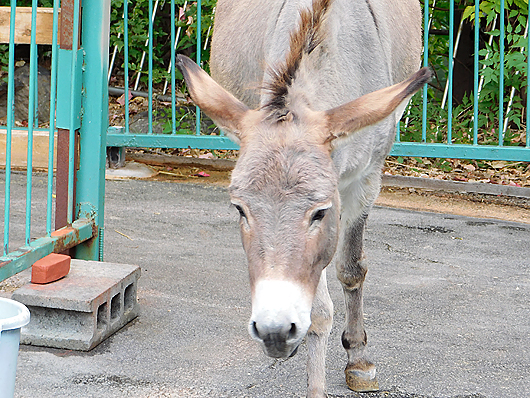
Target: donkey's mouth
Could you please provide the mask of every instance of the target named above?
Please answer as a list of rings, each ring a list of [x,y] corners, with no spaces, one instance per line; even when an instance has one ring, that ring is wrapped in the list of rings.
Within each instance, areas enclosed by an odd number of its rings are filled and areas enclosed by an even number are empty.
[[[299,346],[299,345],[297,346],[296,347],[289,356],[289,358],[293,357],[297,354]]]
[[[298,351],[299,343],[295,345],[291,344],[277,342],[273,342],[263,341],[262,346],[263,350],[266,355],[273,358],[282,358],[286,359],[295,356]]]

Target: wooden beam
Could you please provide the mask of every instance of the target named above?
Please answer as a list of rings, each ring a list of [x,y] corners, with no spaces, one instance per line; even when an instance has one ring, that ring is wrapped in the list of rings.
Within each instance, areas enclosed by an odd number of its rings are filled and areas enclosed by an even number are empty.
[[[30,44],[31,36],[31,27],[32,7],[17,7],[15,21],[15,37],[14,42],[17,44]],[[52,44],[53,24],[53,8],[38,7],[37,10],[37,21],[36,44]],[[0,43],[9,43],[10,27],[10,23],[11,7],[0,7]],[[59,11],[58,29],[60,29],[60,9]]]
[[[13,129],[11,139],[11,166],[15,168],[27,168],[27,148],[28,130],[17,130]],[[49,142],[49,131],[33,130],[33,167],[39,169],[48,169]],[[5,127],[0,128],[0,169],[4,168],[6,164],[6,150],[7,132]],[[57,161],[57,134],[54,140],[54,168]]]

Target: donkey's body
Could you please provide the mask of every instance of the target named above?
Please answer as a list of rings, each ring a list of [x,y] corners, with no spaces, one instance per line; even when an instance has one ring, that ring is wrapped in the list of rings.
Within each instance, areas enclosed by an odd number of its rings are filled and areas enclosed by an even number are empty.
[[[304,71],[295,83],[293,90],[301,90],[311,109],[323,111],[340,105],[366,94],[402,81],[419,68],[421,49],[421,12],[418,0],[334,0],[323,27],[325,34],[320,51],[301,67]],[[299,23],[300,9],[311,8],[312,0],[272,0],[267,2],[251,0],[234,1],[218,0],[211,54],[211,72],[214,79],[252,109],[268,102],[269,92],[260,89],[271,80],[267,67],[282,64],[289,49],[289,36]],[[366,215],[379,192],[379,183],[382,166],[394,140],[396,124],[402,113],[396,112],[392,117],[353,136],[347,141],[335,146],[332,155],[340,180],[339,185],[343,208],[343,222],[352,222]]]
[[[419,1],[413,0],[334,0],[327,17],[323,46],[327,50],[318,57],[321,61],[308,66],[314,73],[305,81],[297,83],[302,86],[308,95],[319,93],[310,97],[314,109],[328,109],[384,87],[400,82],[417,70],[420,64],[421,44],[421,17]],[[289,48],[289,37],[299,22],[300,10],[311,8],[311,0],[272,0],[268,1],[244,0],[239,1],[219,0],[217,4],[214,35],[212,43],[210,68],[214,79],[248,106],[254,108],[263,103],[263,93],[260,89],[268,78],[267,67],[282,63]]]
[[[308,347],[308,397],[325,397],[325,353],[332,320],[333,307],[327,290],[325,268],[334,259],[345,294],[346,320],[342,343],[348,354],[346,380],[350,388],[361,392],[378,389],[374,366],[365,356],[366,336],[363,323],[362,288],[366,270],[362,263],[362,238],[366,217],[379,191],[382,164],[392,145],[396,124],[410,96],[429,79],[430,73],[424,69],[402,83],[396,84],[418,69],[420,50],[420,10],[416,0],[391,1],[373,0],[308,0],[238,1],[218,0],[211,60],[212,74],[222,88],[188,59],[180,56],[179,63],[194,101],[241,146],[240,156],[232,175],[230,190],[232,201],[240,213],[243,245],[247,254],[252,295],[252,315],[248,331],[271,357],[286,357],[293,354],[306,334]]]

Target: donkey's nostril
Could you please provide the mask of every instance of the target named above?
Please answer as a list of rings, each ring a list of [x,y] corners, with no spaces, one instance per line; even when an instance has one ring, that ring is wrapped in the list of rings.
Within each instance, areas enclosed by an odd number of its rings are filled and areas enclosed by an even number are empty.
[[[257,328],[256,322],[254,320],[252,323],[252,333],[256,336],[254,337],[260,338],[259,332]]]
[[[291,323],[291,327],[289,331],[289,338],[292,339],[296,336],[297,330],[297,328],[295,323]]]
[[[295,323],[289,323],[281,325],[267,325],[259,324],[255,321],[251,321],[249,325],[249,331],[252,337],[258,340],[265,341],[281,341],[285,342],[289,340],[297,339],[299,332],[299,326]]]

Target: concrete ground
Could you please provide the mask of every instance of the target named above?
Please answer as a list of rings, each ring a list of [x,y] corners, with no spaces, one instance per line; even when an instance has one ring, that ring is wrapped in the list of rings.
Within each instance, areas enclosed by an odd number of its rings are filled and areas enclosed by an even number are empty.
[[[138,180],[134,181],[107,181],[105,240],[105,261],[140,265],[142,270],[138,295],[142,311],[139,317],[88,353],[21,345],[17,373],[16,397],[305,397],[305,343],[294,358],[279,361],[266,357],[248,335],[246,327],[250,312],[250,299],[245,257],[240,242],[236,210],[230,207],[226,188]],[[328,270],[329,288],[335,304],[335,319],[329,346],[327,369],[329,397],[462,397],[475,398],[530,397],[530,225],[449,215],[376,207],[369,217],[365,239],[365,249],[369,265],[365,293],[365,314],[370,356],[377,365],[381,393],[357,394],[347,390],[344,380],[345,353],[340,343],[344,312],[341,289],[332,266]],[[23,188],[14,188],[14,202],[23,204]],[[13,185],[23,184],[23,179],[16,177]],[[46,177],[36,176],[36,186]]]

